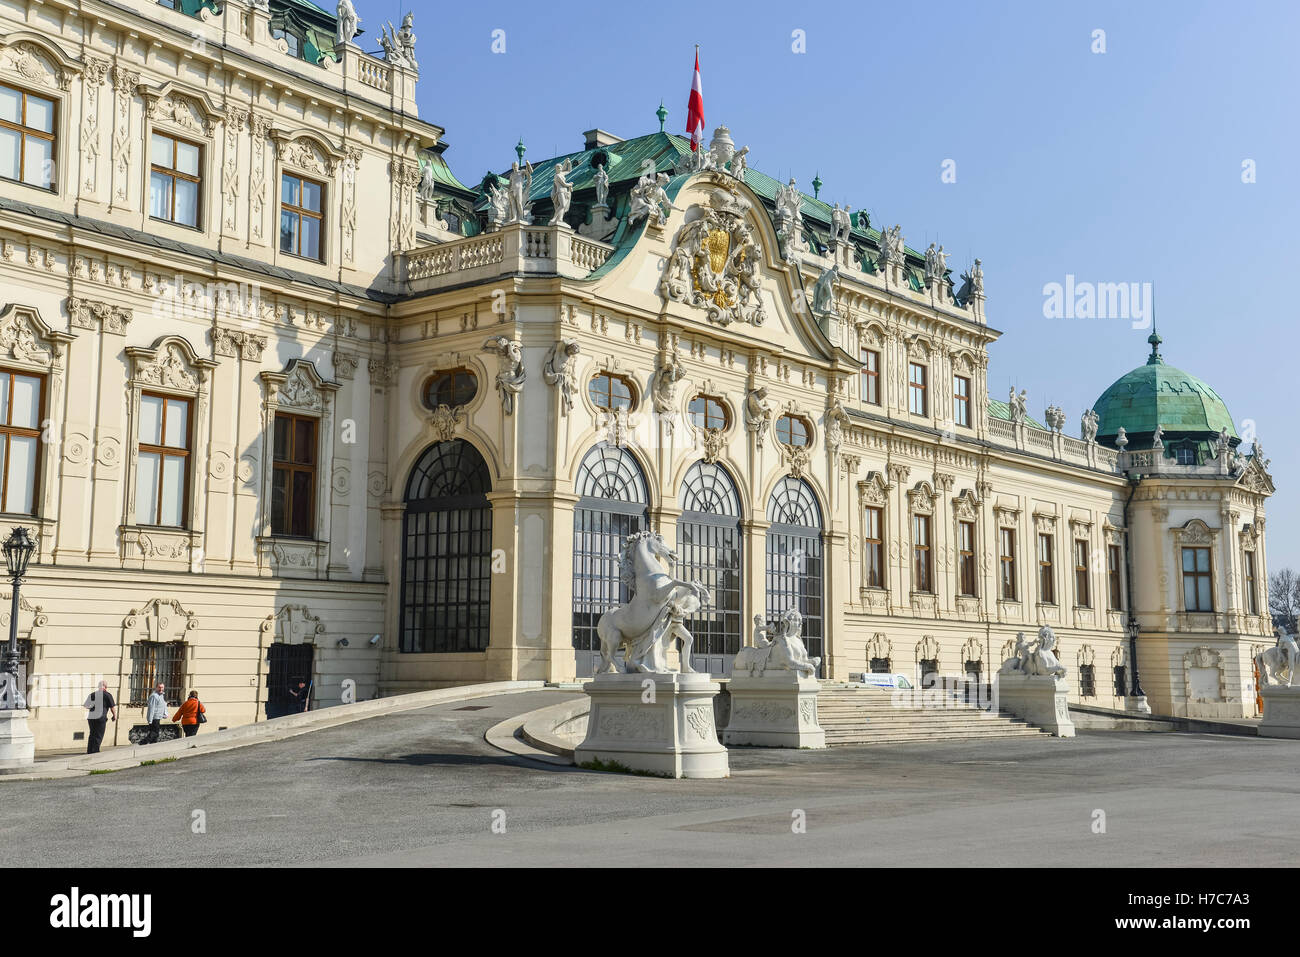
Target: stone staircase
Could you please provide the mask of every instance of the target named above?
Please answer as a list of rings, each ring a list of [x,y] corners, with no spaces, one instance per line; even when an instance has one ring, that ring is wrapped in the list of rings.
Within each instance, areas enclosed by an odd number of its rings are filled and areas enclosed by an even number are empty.
[[[1038,728],[1005,713],[990,713],[965,702],[951,691],[926,691],[928,702],[939,696],[943,706],[919,708],[892,706],[892,691],[862,686],[823,686],[817,698],[818,718],[828,746],[942,741],[977,738],[1041,737],[1050,735]]]

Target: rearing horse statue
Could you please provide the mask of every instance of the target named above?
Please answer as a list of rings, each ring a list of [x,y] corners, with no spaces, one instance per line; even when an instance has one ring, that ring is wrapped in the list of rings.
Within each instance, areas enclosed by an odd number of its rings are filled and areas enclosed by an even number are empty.
[[[601,664],[597,673],[617,673],[613,655],[620,646],[626,646],[625,663],[627,672],[657,673],[667,671],[666,655],[673,601],[685,601],[685,608],[701,607],[709,602],[709,590],[701,583],[677,579],[667,572],[663,563],[675,564],[676,556],[657,531],[644,531],[628,536],[620,553],[621,581],[630,586],[632,596],[627,603],[602,615],[596,626],[601,644]],[[688,645],[683,651],[682,672],[691,672]],[[672,633],[678,635],[686,630],[678,622]],[[686,590],[688,594],[678,596],[679,590]]]

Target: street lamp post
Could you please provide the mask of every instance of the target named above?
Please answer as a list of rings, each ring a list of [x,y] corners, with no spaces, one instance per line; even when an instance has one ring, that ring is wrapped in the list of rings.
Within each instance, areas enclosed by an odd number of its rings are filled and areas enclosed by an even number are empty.
[[[8,640],[3,659],[1,682],[4,690],[0,695],[0,710],[26,710],[26,703],[18,673],[19,657],[17,639],[19,608],[19,587],[36,546],[27,527],[15,527],[2,545],[7,571],[12,586],[11,609]]]

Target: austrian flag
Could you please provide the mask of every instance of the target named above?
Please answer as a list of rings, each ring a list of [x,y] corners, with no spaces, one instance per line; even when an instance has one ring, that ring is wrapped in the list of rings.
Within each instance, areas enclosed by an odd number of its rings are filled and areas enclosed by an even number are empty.
[[[699,67],[698,50],[697,45],[694,71],[687,109],[687,125],[686,132],[690,135],[692,152],[697,152],[702,141],[705,120],[704,119],[702,99],[702,87]]]

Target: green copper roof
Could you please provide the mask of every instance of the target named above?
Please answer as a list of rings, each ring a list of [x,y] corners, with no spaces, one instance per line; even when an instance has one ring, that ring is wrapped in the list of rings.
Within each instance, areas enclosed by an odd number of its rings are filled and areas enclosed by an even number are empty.
[[[1166,441],[1182,438],[1208,438],[1226,429],[1230,438],[1237,437],[1232,417],[1221,397],[1204,381],[1165,363],[1159,351],[1161,338],[1154,333],[1148,340],[1153,349],[1146,363],[1122,376],[1103,393],[1094,405],[1099,421],[1098,438],[1111,445],[1121,426],[1131,440],[1150,441],[1157,427],[1161,428]]]
[[[995,418],[1011,421],[1011,416],[1009,404],[989,398],[988,402],[990,415]],[[1026,424],[1034,428],[1046,431],[1046,427],[1031,417],[1026,416]]]

